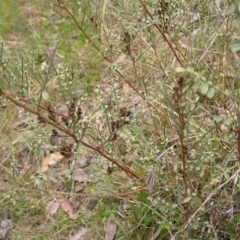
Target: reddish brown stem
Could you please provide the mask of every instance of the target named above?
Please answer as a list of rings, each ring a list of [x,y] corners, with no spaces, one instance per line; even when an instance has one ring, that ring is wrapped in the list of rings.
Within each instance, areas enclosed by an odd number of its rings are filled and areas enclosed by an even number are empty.
[[[48,124],[53,126],[57,129],[65,133],[74,139],[76,143],[80,143],[86,147],[91,149],[97,152],[102,156],[117,166],[127,174],[127,175],[136,179],[139,179],[139,177],[133,172],[128,168],[123,166],[116,161],[116,160],[112,158],[104,151],[100,148],[92,145],[82,140],[78,139],[76,135],[56,122],[55,122],[51,120],[40,112],[34,109],[33,108],[30,104],[23,103],[19,100],[10,95],[3,91],[1,91],[0,94],[4,97],[12,102],[16,105],[23,108],[29,112],[30,112],[42,119]]]
[[[184,65],[178,55],[172,44],[167,37],[160,27],[155,23],[153,25],[155,26],[163,38],[166,43],[167,43],[174,55],[177,60],[182,67],[184,67]],[[139,0],[139,1],[147,14],[151,19],[151,20],[155,20],[154,19],[152,15],[142,0]],[[183,56],[181,53],[181,52],[179,53]]]
[[[78,28],[88,40],[91,44],[102,56],[107,62],[111,64],[113,63],[111,59],[104,55],[100,49],[95,43],[84,30],[75,17],[73,13],[68,9],[63,0],[58,0],[58,1],[61,5],[61,7],[65,10],[75,23]],[[159,111],[155,105],[148,101],[148,100],[144,94],[140,93],[138,89],[118,70],[116,68],[115,71],[130,87],[145,101],[147,101],[147,105],[150,107],[154,108],[159,115],[160,116],[166,120],[168,120],[167,117],[166,117],[161,113]],[[183,65],[180,62],[181,66]],[[177,59],[179,59],[178,56]],[[169,44],[171,45],[170,42]]]

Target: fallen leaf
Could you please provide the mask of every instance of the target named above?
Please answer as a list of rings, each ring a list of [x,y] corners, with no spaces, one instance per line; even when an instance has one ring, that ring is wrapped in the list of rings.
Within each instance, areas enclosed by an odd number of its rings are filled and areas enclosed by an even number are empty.
[[[60,205],[60,202],[56,199],[51,199],[47,204],[46,209],[47,213],[51,215],[52,216],[56,213]]]
[[[69,239],[72,240],[86,240],[85,236],[88,231],[88,229],[84,227],[82,227],[74,236]]]
[[[52,229],[52,228],[51,224],[47,223],[43,223],[39,225],[36,225],[35,228],[34,226],[32,230],[36,232],[44,232],[45,234],[50,232]]]
[[[57,51],[58,44],[57,44],[53,46],[49,46],[46,50],[46,54],[49,61],[52,61],[56,54],[56,49]]]
[[[41,167],[41,171],[44,172],[48,170],[49,168],[49,166],[51,166],[55,164],[61,160],[62,160],[63,156],[60,152],[55,152],[57,153],[52,153],[48,155],[42,160]]]
[[[29,170],[32,166],[31,167],[31,162],[33,159],[33,155],[29,149],[27,148],[26,148],[22,150],[18,155],[20,159],[22,162],[22,168],[23,172],[25,172]]]
[[[163,229],[159,226],[152,237],[151,236],[151,240],[156,240],[158,237],[162,230]]]
[[[107,240],[113,240],[116,234],[117,227],[117,223],[115,221],[111,220],[110,222],[109,220],[105,226],[105,235],[106,233],[105,238]]]
[[[61,205],[61,209],[65,212],[67,213],[70,218],[71,219],[75,220],[77,217],[76,213],[75,215],[74,212],[73,206],[72,203],[66,198],[64,198],[60,200]]]
[[[10,233],[13,227],[12,220],[8,219],[4,219],[6,220],[2,220],[0,223],[0,239],[6,239],[7,237]]]
[[[130,88],[129,84],[124,83],[122,89],[123,93],[128,94],[130,92]]]
[[[77,209],[79,206],[80,205],[80,201],[78,201],[75,199],[71,199],[71,202],[73,209]]]
[[[89,174],[84,171],[83,169],[79,168],[78,170],[77,168],[74,172],[74,180],[80,182],[89,182]]]
[[[88,199],[88,204],[87,202],[86,208],[91,211],[93,211],[97,205],[98,203],[98,199],[93,198],[89,198],[91,199]]]
[[[84,191],[85,187],[84,185],[76,185],[75,188],[75,192],[78,193]]]

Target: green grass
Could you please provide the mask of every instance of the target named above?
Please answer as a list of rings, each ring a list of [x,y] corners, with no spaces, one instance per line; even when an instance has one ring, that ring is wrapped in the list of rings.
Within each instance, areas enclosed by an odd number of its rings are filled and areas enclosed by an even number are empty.
[[[110,220],[118,224],[115,239],[175,239],[227,239],[238,239],[239,226],[239,183],[238,179],[239,161],[239,88],[238,53],[231,52],[232,43],[238,43],[238,16],[224,14],[230,3],[221,2],[218,7],[215,1],[206,0],[200,3],[192,1],[142,1],[130,1],[124,0],[98,3],[86,1],[64,1],[65,7],[58,1],[50,3],[46,1],[5,1],[0,3],[2,49],[1,53],[0,144],[1,153],[0,182],[1,199],[0,204],[0,219],[11,219],[14,227],[11,233],[12,239],[68,239],[84,227],[88,229],[88,239],[105,239],[105,227]],[[40,169],[44,158],[54,151],[65,154],[64,160],[54,164],[44,173]],[[54,213],[50,211],[52,201],[62,201],[67,198],[72,205],[73,217],[62,203]],[[58,43],[53,61],[46,55]],[[61,144],[53,145],[52,140],[56,136],[63,140]],[[234,214],[230,217],[225,214],[232,209]],[[46,123],[41,123],[38,114]],[[86,161],[88,166],[81,169]]]

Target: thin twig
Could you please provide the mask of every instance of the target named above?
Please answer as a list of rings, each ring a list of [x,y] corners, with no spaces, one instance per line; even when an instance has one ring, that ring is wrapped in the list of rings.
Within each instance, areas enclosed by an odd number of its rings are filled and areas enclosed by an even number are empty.
[[[176,239],[176,236],[180,233],[187,229],[187,228],[192,221],[198,213],[209,200],[220,190],[227,184],[239,175],[240,171],[240,169],[236,171],[227,181],[223,183],[214,190],[205,200],[201,205],[192,215],[180,230],[176,232],[174,236],[170,239],[172,240]]]
[[[182,67],[184,67],[184,65],[178,55],[172,44],[166,36],[164,32],[162,30],[158,25],[159,24],[154,23],[153,25],[155,26],[163,38],[166,43],[167,43],[174,55],[177,60]],[[148,9],[145,4],[142,0],[139,0],[139,1],[147,14],[151,19],[151,20],[155,20],[154,19],[152,15]],[[184,55],[179,51],[182,56]]]
[[[61,6],[67,13],[72,19],[78,28],[88,40],[90,43],[101,55],[108,63],[113,64],[113,61],[104,54],[96,44],[85,31],[79,23],[73,13],[69,10],[67,6],[65,5],[63,0],[58,0],[58,1],[61,5]],[[160,116],[167,121],[168,120],[166,116],[163,113],[159,112],[159,110],[153,103],[149,101],[143,93],[140,93],[138,89],[116,68],[114,68],[114,70],[130,87],[132,89],[146,102],[148,106],[154,108],[154,109],[158,114]]]
[[[100,148],[92,145],[80,139],[78,139],[76,135],[72,132],[65,128],[61,125],[51,120],[40,112],[36,110],[29,104],[23,103],[9,94],[4,91],[1,90],[0,93],[1,95],[12,102],[16,105],[23,108],[29,112],[32,113],[42,119],[48,124],[65,133],[69,136],[72,137],[77,144],[81,144],[88,148],[89,148],[97,152],[102,156],[117,166],[127,174],[127,175],[136,179],[140,178],[132,171],[127,167],[125,167],[120,164],[114,159],[111,157],[104,151]]]

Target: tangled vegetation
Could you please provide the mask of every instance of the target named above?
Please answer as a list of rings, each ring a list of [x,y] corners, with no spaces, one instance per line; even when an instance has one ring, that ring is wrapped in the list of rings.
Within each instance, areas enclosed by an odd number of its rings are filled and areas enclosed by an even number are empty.
[[[0,2],[2,44],[1,51],[0,106],[1,156],[0,179],[0,238],[23,239],[140,239],[144,240],[169,239],[239,239],[239,215],[240,211],[239,196],[240,131],[239,92],[239,6],[236,2],[206,0],[200,1],[142,0],[82,1],[66,0],[29,2],[8,0]]]

